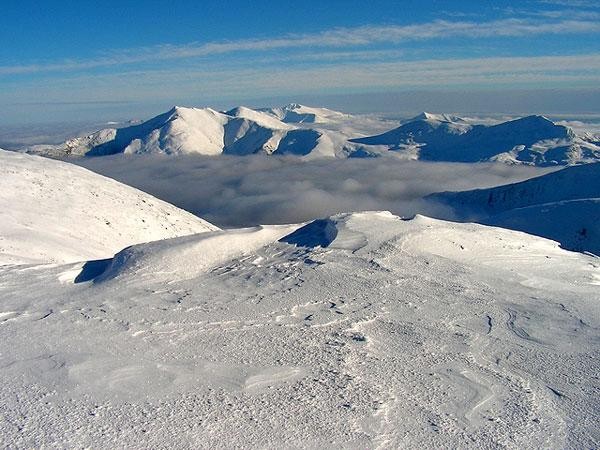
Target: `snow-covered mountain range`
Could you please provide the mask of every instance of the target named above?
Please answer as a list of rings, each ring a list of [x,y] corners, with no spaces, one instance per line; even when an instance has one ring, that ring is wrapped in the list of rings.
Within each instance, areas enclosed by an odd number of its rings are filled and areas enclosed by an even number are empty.
[[[578,251],[588,251],[600,256],[600,163],[596,163],[565,168],[555,172],[521,182],[493,188],[459,192],[447,192],[428,196],[430,200],[444,203],[453,207],[458,218],[465,220],[473,220],[483,223],[522,231],[556,240],[566,248]]]
[[[195,216],[143,192],[74,165],[49,159],[0,150],[0,264],[45,263],[64,263],[92,259],[106,258],[127,245],[216,230],[218,228]]]
[[[596,161],[600,158],[600,144],[589,136],[578,136],[568,127],[556,124],[542,116],[529,116],[490,126],[484,125],[473,125],[458,117],[423,113],[397,128],[382,134],[365,138],[353,139],[352,142],[368,145],[382,145],[400,153],[411,159],[460,162],[498,161],[515,164],[548,165],[568,165]]]
[[[294,155],[308,158],[329,157],[372,157],[391,152],[399,158],[459,162],[499,161],[514,164],[524,164],[544,166],[580,164],[600,160],[600,144],[595,136],[587,134],[578,135],[568,127],[556,124],[542,116],[529,116],[491,126],[474,124],[459,117],[441,114],[423,113],[389,131],[390,121],[375,120],[371,117],[352,116],[323,108],[313,108],[297,104],[291,104],[281,108],[257,109],[238,107],[223,113],[212,109],[176,107],[143,123],[118,129],[112,128],[104,129],[87,136],[71,139],[58,146],[39,145],[23,149],[28,152],[59,156],[96,156],[120,153],[149,153],[217,155],[221,154],[244,155],[259,153],[271,155]]]
[[[85,137],[72,139],[59,146],[35,146],[27,150],[56,156],[71,155],[99,156],[120,153],[151,153],[216,155],[220,154],[243,155],[258,153],[283,155],[290,154],[294,155],[335,156],[336,150],[341,149],[346,138],[332,131],[311,127],[320,124],[327,124],[349,116],[322,108],[312,108],[294,104],[281,108],[256,110],[240,106],[224,113],[211,109],[176,107],[141,124],[117,129],[104,129]]]

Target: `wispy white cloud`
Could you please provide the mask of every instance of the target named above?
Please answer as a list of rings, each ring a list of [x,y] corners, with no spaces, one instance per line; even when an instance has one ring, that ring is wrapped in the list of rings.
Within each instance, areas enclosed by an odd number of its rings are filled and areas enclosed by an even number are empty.
[[[572,20],[596,20],[600,19],[600,11],[582,10],[572,9],[567,10],[563,9],[553,10],[530,12],[524,11],[523,14],[534,15],[534,16],[543,17],[554,19],[558,19],[567,16]]]
[[[459,59],[435,59],[401,62],[346,61],[326,66],[298,67],[291,65],[245,68],[233,71],[226,67],[213,65],[209,68],[194,68],[134,71],[97,75],[86,74],[62,78],[13,83],[0,94],[0,102],[17,103],[33,101],[100,101],[115,100],[138,101],[149,99],[169,101],[174,98],[196,98],[232,100],[264,95],[330,92],[337,90],[428,87],[497,87],[503,85],[534,87],[567,87],[586,86],[591,87],[600,85],[600,54],[571,56],[519,57]]]
[[[543,4],[559,6],[570,7],[575,7],[596,8],[600,8],[596,0],[538,0],[538,3]]]
[[[453,37],[477,39],[489,37],[507,37],[593,33],[600,33],[600,21],[595,17],[580,16],[573,19],[559,20],[555,17],[537,18],[510,18],[486,22],[437,20],[428,23],[398,26],[366,26],[354,28],[339,28],[312,34],[291,34],[280,38],[256,39],[202,43],[192,43],[185,45],[162,45],[153,47],[110,51],[103,55],[86,60],[71,60],[30,64],[0,66],[0,75],[12,75],[36,73],[82,71],[104,67],[182,59],[200,58],[240,52],[262,52],[281,49],[324,48],[348,48],[382,44],[399,44],[410,41],[443,39]]]

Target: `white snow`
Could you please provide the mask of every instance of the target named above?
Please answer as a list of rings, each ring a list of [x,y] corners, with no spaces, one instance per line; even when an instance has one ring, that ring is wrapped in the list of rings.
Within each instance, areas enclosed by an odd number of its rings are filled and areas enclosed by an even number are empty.
[[[267,128],[286,130],[293,129],[294,127],[285,123],[266,112],[259,110],[254,110],[250,108],[242,106],[239,106],[227,112],[226,114],[232,116],[247,119]]]
[[[456,162],[498,161],[506,163],[544,166],[580,164],[597,161],[600,157],[600,149],[596,137],[589,133],[576,134],[571,128],[551,121],[544,116],[529,116],[490,125],[477,124],[453,115],[423,112],[398,127],[396,122],[376,118],[372,116],[354,116],[323,108],[310,107],[293,103],[280,108],[252,109],[241,105],[226,112],[218,112],[210,108],[176,107],[143,123],[117,129],[109,128],[84,137],[73,138],[60,145],[37,145],[24,148],[23,151],[54,156],[95,156],[119,153],[146,153],[218,155],[222,154],[245,155],[259,153],[278,155],[291,155],[312,159],[324,158],[375,157],[392,152],[400,159],[417,159]]]
[[[61,263],[109,257],[121,248],[132,244],[215,230],[214,226],[188,213],[138,190],[74,165],[39,157],[0,150],[0,264],[31,262],[46,262]]]
[[[514,229],[557,240],[566,248],[578,251],[588,251],[600,256],[600,163],[596,163],[566,168],[552,173],[520,182],[492,188],[458,192],[447,192],[428,196],[430,200],[444,203],[453,207],[458,218]]]
[[[203,220],[147,194],[69,163],[0,150],[0,444],[10,448],[595,448],[600,443],[598,380],[600,369],[600,258],[584,251],[600,254],[600,164],[579,165],[515,184],[473,191],[433,194],[428,205],[446,214],[452,206],[458,220],[478,220],[489,225],[450,222],[418,215],[408,220],[385,211],[344,213],[302,223],[221,230]],[[246,179],[230,177],[220,193],[212,190],[210,167],[199,156],[177,159],[160,154],[291,155],[308,159],[382,156],[442,161],[501,161],[512,164],[567,165],[596,161],[600,155],[596,142],[538,115],[489,126],[475,125],[452,115],[424,113],[388,132],[390,122],[294,104],[281,108],[257,111],[242,106],[229,111],[178,107],[145,122],[119,129],[110,128],[57,146],[36,147],[33,151],[59,156],[152,153],[150,175],[170,180],[179,173],[170,162],[188,165],[200,178],[177,178],[179,196],[224,195],[230,216],[236,214],[234,202],[249,203],[238,192],[250,193],[263,209],[275,207],[273,191],[286,192],[288,215],[321,207],[325,189],[316,189],[295,167],[273,164],[274,158],[218,158],[225,172],[236,173],[244,163],[260,175]],[[299,160],[293,162],[343,187],[338,212],[368,187],[393,203],[397,192],[415,192],[420,162],[405,162],[413,178],[395,178],[380,170],[349,177],[366,167],[347,161],[322,162]],[[122,156],[115,160],[125,174],[134,170],[141,157]],[[379,159],[379,169],[394,170],[392,157]],[[444,164],[424,173],[441,173],[459,165]],[[294,196],[304,190],[315,191],[310,197]]]
[[[362,448],[542,448],[593,448],[598,441],[599,410],[596,392],[600,336],[600,264],[596,258],[560,249],[557,243],[517,232],[473,224],[451,223],[419,216],[407,221],[385,212],[344,214],[301,225],[221,231],[135,246],[100,264],[0,267],[0,417],[0,441],[9,448],[20,447]]]
[[[280,108],[274,108],[262,109],[261,111],[271,114],[286,123],[325,123],[339,121],[349,118],[349,115],[336,111],[325,108],[307,106],[296,103],[291,103]]]
[[[402,155],[407,159],[418,159],[438,161],[470,162],[497,161],[512,164],[523,164],[543,166],[580,164],[598,161],[600,157],[600,148],[588,134],[579,136],[571,129],[563,125],[557,124],[542,116],[529,116],[491,125],[473,125],[459,117],[442,114],[433,114],[424,112],[396,128],[387,132],[373,136],[351,139],[353,143],[379,147],[383,146]]]

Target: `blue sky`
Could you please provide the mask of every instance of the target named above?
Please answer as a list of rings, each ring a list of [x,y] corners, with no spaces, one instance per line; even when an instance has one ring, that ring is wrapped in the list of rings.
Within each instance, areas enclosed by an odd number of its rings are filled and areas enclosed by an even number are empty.
[[[600,2],[592,0],[452,1],[418,0],[398,1],[239,1],[100,1],[5,1],[0,16],[0,80],[0,121],[20,123],[52,120],[122,118],[132,115],[152,115],[173,104],[225,107],[242,103],[251,105],[306,99],[323,104],[341,102],[350,110],[392,110],[395,106],[385,99],[403,99],[410,92],[414,103],[404,109],[418,108],[418,92],[455,98],[457,91],[489,99],[492,104],[509,92],[539,93],[542,108],[600,112],[600,107],[568,101],[570,91],[577,92],[578,98],[597,99],[600,76]],[[365,93],[374,93],[372,102],[365,102]],[[456,105],[453,110],[469,109],[469,105]]]

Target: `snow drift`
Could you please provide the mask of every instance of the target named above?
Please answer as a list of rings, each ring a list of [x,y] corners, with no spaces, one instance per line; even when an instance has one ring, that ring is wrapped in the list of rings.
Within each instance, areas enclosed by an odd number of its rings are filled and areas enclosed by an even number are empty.
[[[219,231],[136,246],[117,254],[104,282],[69,282],[67,276],[82,265],[19,267],[0,267],[0,375],[0,411],[6,423],[0,429],[0,439],[7,447],[138,447],[141,442],[150,447],[309,448],[459,448],[504,446],[518,448],[594,448],[600,414],[594,381],[598,371],[600,265],[595,257],[563,250],[555,242],[522,233],[483,225],[446,222],[419,216],[407,221],[383,211],[335,215],[295,227]]]

